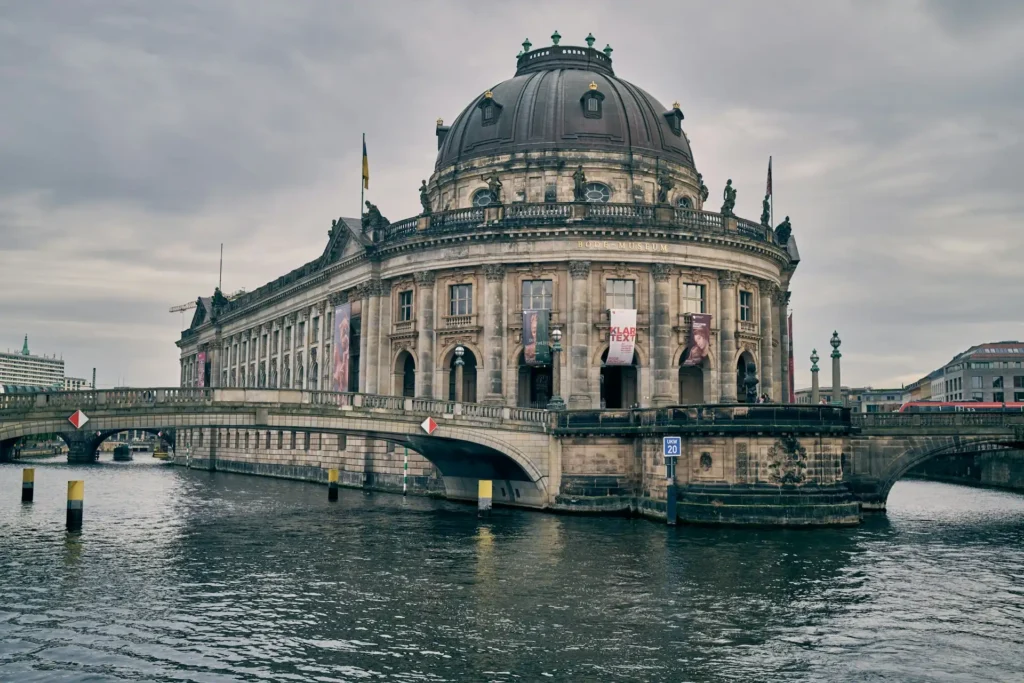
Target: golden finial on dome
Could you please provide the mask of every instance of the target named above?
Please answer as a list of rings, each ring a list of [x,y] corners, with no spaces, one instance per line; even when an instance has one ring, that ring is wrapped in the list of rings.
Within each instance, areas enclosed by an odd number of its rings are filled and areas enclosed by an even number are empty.
[[[443,125],[443,119],[439,117],[436,122],[437,127],[442,127]]]
[[[680,108],[680,104],[678,101],[674,101],[676,102],[673,102],[673,109],[678,109]]]
[[[589,85],[589,89],[592,90],[597,90],[598,88],[596,82],[592,81]]]
[[[491,90],[487,90],[484,94],[485,99],[492,99],[493,97],[493,93]]]

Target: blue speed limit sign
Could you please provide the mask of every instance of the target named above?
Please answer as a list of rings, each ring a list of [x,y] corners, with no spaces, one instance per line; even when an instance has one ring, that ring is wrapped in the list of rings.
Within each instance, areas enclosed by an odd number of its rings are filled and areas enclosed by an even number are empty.
[[[681,437],[677,436],[667,436],[663,438],[663,453],[664,457],[679,457],[681,454]]]

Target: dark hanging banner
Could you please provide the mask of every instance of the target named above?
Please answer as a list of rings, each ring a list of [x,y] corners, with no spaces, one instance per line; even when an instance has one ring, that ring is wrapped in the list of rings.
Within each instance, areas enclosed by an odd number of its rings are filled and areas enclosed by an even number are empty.
[[[545,366],[551,364],[551,354],[549,342],[549,310],[524,310],[523,315],[523,331],[524,357],[527,365],[536,366]]]
[[[700,365],[708,354],[710,342],[710,330],[711,314],[692,314],[692,325],[687,357],[683,364],[685,366],[696,366]]]

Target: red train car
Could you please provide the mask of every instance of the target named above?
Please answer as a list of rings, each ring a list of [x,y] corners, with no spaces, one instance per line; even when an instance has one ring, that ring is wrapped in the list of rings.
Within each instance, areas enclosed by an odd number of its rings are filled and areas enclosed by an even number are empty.
[[[941,412],[945,413],[958,412],[1024,412],[1024,403],[1006,403],[971,401],[951,402],[929,401],[912,401],[902,405],[899,412],[904,413],[924,413]]]

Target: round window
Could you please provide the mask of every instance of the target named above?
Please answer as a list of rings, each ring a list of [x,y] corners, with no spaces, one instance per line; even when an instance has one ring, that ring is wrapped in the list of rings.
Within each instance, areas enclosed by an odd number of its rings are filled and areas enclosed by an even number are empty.
[[[594,182],[586,184],[585,189],[586,202],[601,203],[607,203],[610,199],[610,190],[606,185],[599,183]]]
[[[481,189],[474,193],[472,200],[473,206],[482,207],[489,205],[493,203],[493,196],[489,189]]]
[[[678,199],[678,207],[684,209],[692,209],[693,206],[691,198],[687,196],[683,196]]]

